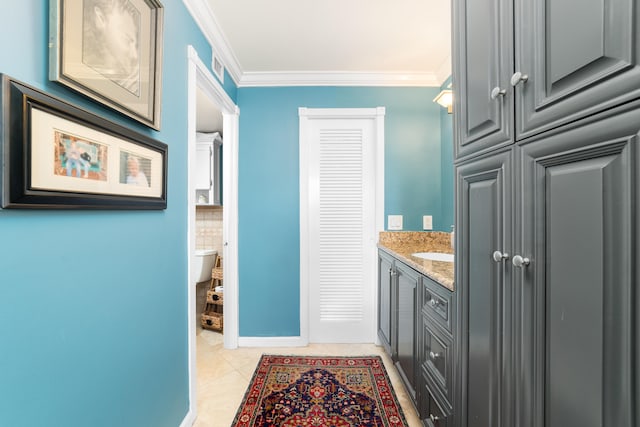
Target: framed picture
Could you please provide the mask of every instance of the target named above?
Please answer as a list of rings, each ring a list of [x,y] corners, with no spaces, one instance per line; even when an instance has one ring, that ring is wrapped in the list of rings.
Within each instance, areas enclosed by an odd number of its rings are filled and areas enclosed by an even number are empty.
[[[49,78],[75,90],[157,130],[160,130],[161,80],[163,33],[163,6],[156,0],[50,0]]]
[[[81,109],[26,85],[6,75],[0,75],[2,108],[0,127],[2,131],[2,145],[0,153],[1,176],[0,208],[87,209],[165,209],[167,204],[167,145]]]

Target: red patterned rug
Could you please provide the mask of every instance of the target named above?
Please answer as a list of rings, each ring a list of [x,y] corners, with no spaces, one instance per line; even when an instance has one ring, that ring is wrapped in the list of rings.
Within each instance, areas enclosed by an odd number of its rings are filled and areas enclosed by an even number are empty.
[[[277,355],[263,355],[260,361],[231,427],[349,427],[363,426],[407,427],[406,421],[380,356],[352,357],[286,356]]]

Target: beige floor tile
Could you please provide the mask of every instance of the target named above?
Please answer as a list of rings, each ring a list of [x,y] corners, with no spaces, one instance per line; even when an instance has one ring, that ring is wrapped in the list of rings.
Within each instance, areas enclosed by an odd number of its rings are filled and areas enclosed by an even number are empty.
[[[207,330],[199,330],[197,334],[197,405],[198,415],[194,427],[230,427],[260,358],[261,354],[322,355],[382,355],[384,364],[408,423],[409,427],[423,427],[412,404],[391,361],[382,348],[371,344],[311,344],[306,347],[282,348],[241,348],[229,350],[223,348],[222,334]]]

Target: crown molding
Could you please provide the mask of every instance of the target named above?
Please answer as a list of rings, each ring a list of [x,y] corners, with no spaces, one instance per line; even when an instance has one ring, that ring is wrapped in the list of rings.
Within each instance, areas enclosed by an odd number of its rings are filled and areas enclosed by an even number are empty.
[[[375,86],[398,87],[436,87],[441,85],[436,75],[429,73],[399,73],[391,72],[387,73],[373,72],[245,72],[238,83],[238,87],[293,86]]]
[[[436,74],[440,86],[451,76],[452,72],[452,59],[450,54],[443,62],[439,68],[437,69]]]
[[[226,69],[228,73],[237,85],[241,79],[242,75],[242,69],[224,34],[220,29],[221,28],[216,19],[208,3],[203,0],[182,0],[185,6],[209,43],[212,50]]]

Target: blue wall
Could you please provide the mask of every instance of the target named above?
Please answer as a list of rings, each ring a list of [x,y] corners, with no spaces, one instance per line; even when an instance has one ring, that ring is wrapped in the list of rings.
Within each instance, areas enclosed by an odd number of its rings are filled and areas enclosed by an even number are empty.
[[[386,107],[385,126],[385,214],[403,214],[405,230],[422,230],[422,215],[431,214],[434,218],[434,229],[449,231],[452,219],[442,215],[442,198],[453,198],[453,193],[442,194],[441,106],[432,102],[440,88],[289,87],[285,88],[238,88],[238,103],[240,110],[239,179],[239,254],[240,336],[299,336],[299,160],[298,141],[299,126],[298,107],[329,108]]]
[[[188,394],[186,248],[187,216],[186,212],[187,116],[187,45],[194,45],[205,63],[210,63],[210,49],[180,0],[165,0],[162,131],[155,132],[78,95],[56,83],[48,81],[48,3],[41,0],[24,0],[5,6],[3,24],[0,28],[0,71],[168,144],[168,208],[163,211],[52,211],[0,210],[0,411],[0,426],[81,426],[158,427],[179,425],[188,411]]]

